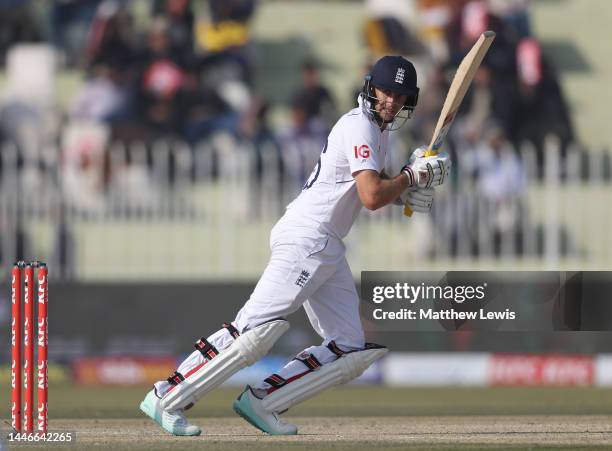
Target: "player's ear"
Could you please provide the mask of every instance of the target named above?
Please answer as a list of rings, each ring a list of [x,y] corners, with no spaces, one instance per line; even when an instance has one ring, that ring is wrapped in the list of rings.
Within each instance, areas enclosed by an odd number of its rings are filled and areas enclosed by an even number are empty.
[[[414,109],[418,103],[419,93],[420,90],[417,86],[414,93],[408,95],[405,105],[405,107]]]

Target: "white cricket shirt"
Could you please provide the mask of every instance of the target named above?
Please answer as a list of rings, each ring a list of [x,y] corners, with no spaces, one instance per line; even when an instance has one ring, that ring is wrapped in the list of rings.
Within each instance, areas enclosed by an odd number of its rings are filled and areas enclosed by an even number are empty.
[[[341,117],[330,132],[325,146],[316,165],[297,198],[287,206],[286,212],[280,222],[285,227],[306,228],[335,236],[341,239],[348,234],[362,207],[353,173],[362,170],[374,170],[380,174],[383,170],[389,145],[389,130],[381,131],[378,125],[362,110],[360,97],[358,106]]]

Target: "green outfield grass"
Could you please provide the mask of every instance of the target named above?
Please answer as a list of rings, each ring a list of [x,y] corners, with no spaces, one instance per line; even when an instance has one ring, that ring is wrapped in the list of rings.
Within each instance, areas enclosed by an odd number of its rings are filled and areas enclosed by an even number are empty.
[[[395,388],[348,386],[334,389],[293,409],[290,416],[302,417],[351,416],[355,417],[477,415],[612,415],[612,389],[590,388],[519,388],[513,387],[487,388],[435,387],[419,388]],[[137,407],[149,387],[80,387],[69,385],[50,386],[50,418],[78,418],[101,419],[108,418],[139,418],[141,415]],[[197,417],[235,417],[230,404],[240,392],[241,388],[224,388],[213,392],[191,410],[190,415]],[[1,418],[9,418],[9,389],[0,391]]]

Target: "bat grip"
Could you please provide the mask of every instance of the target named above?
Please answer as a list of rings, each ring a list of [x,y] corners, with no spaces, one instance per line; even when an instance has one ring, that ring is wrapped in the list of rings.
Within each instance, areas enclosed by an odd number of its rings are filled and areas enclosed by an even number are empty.
[[[424,152],[424,157],[429,157],[438,155],[438,151],[431,149],[431,148]],[[413,211],[406,203],[404,206],[404,216],[411,217],[413,213]]]

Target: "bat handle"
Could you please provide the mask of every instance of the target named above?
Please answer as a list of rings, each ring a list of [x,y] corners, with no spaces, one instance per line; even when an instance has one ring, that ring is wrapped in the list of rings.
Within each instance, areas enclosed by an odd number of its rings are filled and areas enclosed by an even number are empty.
[[[429,157],[438,155],[439,152],[436,150],[430,148],[424,153],[424,157]],[[404,216],[411,217],[413,213],[413,211],[407,204],[405,205],[404,206]]]

